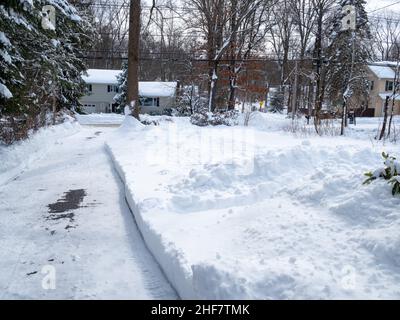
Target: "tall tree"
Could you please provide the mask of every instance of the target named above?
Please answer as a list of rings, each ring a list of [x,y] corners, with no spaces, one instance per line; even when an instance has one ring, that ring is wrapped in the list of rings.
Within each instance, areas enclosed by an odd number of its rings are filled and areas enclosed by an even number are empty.
[[[66,0],[53,0],[49,2],[43,0],[23,1],[9,1],[4,2],[0,7],[0,87],[5,94],[0,94],[0,117],[8,117],[12,123],[15,116],[20,116],[26,119],[27,129],[41,127],[46,121],[46,113],[62,108],[73,108],[79,104],[78,100],[84,91],[84,84],[81,78],[81,74],[86,68],[82,58],[83,53],[91,44],[91,32],[90,17],[85,10],[78,10]],[[50,20],[42,18],[44,14],[48,15],[48,11],[53,11],[56,16],[56,25],[52,24]],[[53,7],[47,7],[45,14],[41,11],[49,3]]]
[[[280,95],[286,98],[286,81],[288,76],[289,56],[294,34],[294,28],[295,28],[292,9],[290,11],[290,0],[281,0],[273,7],[272,12],[274,19],[274,26],[271,30],[270,35],[270,42],[280,67]]]
[[[296,55],[299,60],[295,69],[294,77],[295,77],[294,83],[299,84],[299,88],[307,82],[307,78],[303,77],[306,65],[304,60],[305,58],[307,49],[309,48],[313,33],[315,22],[316,12],[312,0],[292,0],[290,8],[293,15],[293,21],[296,33],[298,34],[299,42],[298,48]],[[293,90],[292,106],[292,114],[293,120],[296,114],[299,104],[298,97],[301,93],[296,86]]]
[[[328,13],[335,0],[313,0],[313,5],[315,12],[315,42],[313,55],[314,67],[315,96],[314,111],[314,124],[316,132],[319,133],[320,115],[322,109],[322,105],[325,97],[326,77],[325,56],[326,46],[324,45],[327,34],[325,30],[330,24],[331,20],[328,19],[329,17]]]
[[[127,95],[128,103],[131,113],[135,118],[139,119],[139,78],[138,80],[139,70],[140,30],[141,2],[140,0],[131,0],[130,3],[129,31],[128,65],[127,86],[128,84]]]
[[[329,92],[331,101],[337,101],[342,104],[342,123],[341,134],[344,134],[344,129],[347,125],[347,115],[349,103],[353,97],[366,97],[368,94],[368,84],[366,67],[370,57],[369,42],[371,39],[371,33],[369,27],[367,14],[365,10],[365,0],[342,0],[334,17],[334,21],[330,39],[331,41],[328,49],[329,59],[329,66],[328,75],[330,83]],[[354,6],[356,15],[355,28],[345,28],[342,19],[349,14],[344,10],[347,6]]]

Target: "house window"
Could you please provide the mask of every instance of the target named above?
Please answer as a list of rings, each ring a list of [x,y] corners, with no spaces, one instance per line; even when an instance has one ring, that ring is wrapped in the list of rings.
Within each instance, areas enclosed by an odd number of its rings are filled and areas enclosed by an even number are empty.
[[[119,93],[119,91],[120,91],[118,86],[114,85],[107,85],[107,92],[110,93],[110,92],[115,93]]]
[[[385,91],[393,91],[393,81],[386,81],[385,87]]]
[[[151,107],[159,107],[160,105],[160,98],[153,98],[141,97],[139,101],[140,106]]]
[[[87,92],[91,93],[92,91],[92,85],[91,84],[87,84],[86,87]]]
[[[374,80],[370,81],[370,89],[371,91],[374,90],[374,81],[372,81]]]

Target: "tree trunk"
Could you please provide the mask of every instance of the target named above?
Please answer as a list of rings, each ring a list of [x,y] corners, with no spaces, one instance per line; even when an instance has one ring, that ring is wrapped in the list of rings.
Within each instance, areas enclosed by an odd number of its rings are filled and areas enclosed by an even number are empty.
[[[294,120],[296,116],[297,112],[297,108],[298,92],[298,81],[299,77],[298,66],[298,62],[296,59],[295,66],[295,77],[293,89],[292,108],[292,120]]]
[[[57,104],[56,91],[54,88],[53,92],[52,105],[52,113],[53,111],[52,120],[52,124],[54,125],[56,124],[56,120]]]
[[[322,106],[321,95],[322,97],[322,77],[321,73],[322,63],[322,39],[323,17],[322,8],[319,8],[319,13],[317,27],[317,32],[315,45],[316,65],[316,78],[317,76],[316,82],[315,107],[314,124],[316,132],[319,133],[320,113]]]
[[[347,103],[345,98],[343,101],[342,107],[342,111],[341,128],[341,135],[344,135],[344,131],[346,119],[347,109]]]
[[[388,106],[390,97],[388,96],[387,96],[385,101],[384,110],[384,118],[382,127],[380,135],[379,140],[382,140],[385,136],[386,127],[387,123],[388,113]]]
[[[388,132],[387,137],[390,138],[391,131],[393,120],[394,111],[395,105],[395,98],[394,96],[392,103],[390,117],[388,129]]]
[[[233,34],[230,46],[230,58],[231,60],[229,65],[230,75],[230,88],[228,104],[228,110],[234,110],[235,108],[236,83],[236,76],[237,78],[236,69],[236,56],[237,36],[235,30],[236,30],[237,16],[237,6],[238,0],[232,0],[231,4],[232,6],[232,13],[230,27],[231,25],[231,31]]]
[[[127,98],[131,113],[135,118],[139,119],[139,83],[138,74],[139,70],[140,30],[140,19],[141,7],[140,0],[131,0],[130,3],[129,33],[128,63],[128,83]]]

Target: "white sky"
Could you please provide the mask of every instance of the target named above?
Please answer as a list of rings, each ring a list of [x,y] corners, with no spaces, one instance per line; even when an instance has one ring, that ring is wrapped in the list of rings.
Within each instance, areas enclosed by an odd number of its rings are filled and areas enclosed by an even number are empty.
[[[374,10],[399,1],[400,0],[366,0],[367,2],[367,11],[369,11]],[[396,12],[400,13],[400,3],[385,9],[381,10],[380,10],[376,12],[377,14],[386,10],[396,11]]]

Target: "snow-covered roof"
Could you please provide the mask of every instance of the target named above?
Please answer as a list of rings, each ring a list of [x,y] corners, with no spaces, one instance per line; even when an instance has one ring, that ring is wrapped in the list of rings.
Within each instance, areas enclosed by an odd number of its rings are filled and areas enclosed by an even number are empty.
[[[117,76],[123,71],[121,70],[117,70],[95,69],[88,69],[87,72],[88,76],[82,75],[83,80],[87,83],[96,84],[117,84]]]
[[[395,72],[391,67],[387,66],[382,66],[372,65],[368,65],[369,69],[380,79],[394,79],[395,77]]]
[[[170,97],[175,95],[177,86],[177,82],[160,82],[141,81],[139,84],[139,95],[145,97]],[[87,69],[87,76],[82,76],[83,80],[87,83],[94,84],[110,84],[117,85],[117,76],[123,71],[121,70],[92,69]]]
[[[139,95],[145,97],[170,97],[174,96],[176,92],[177,84],[176,82],[139,82]]]
[[[397,62],[395,61],[378,61],[374,62],[371,62],[371,64],[378,65],[386,66],[397,67]]]
[[[383,100],[385,100],[388,95],[392,101],[392,98],[393,100],[392,93],[379,93],[379,97]],[[400,95],[398,94],[396,94],[395,99],[395,101],[400,101]]]

